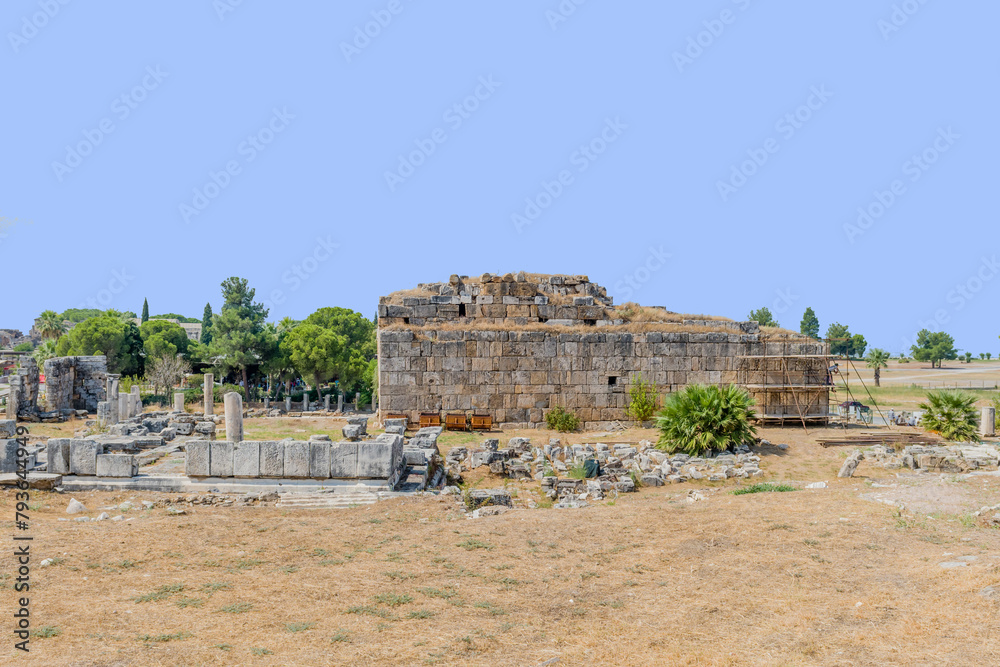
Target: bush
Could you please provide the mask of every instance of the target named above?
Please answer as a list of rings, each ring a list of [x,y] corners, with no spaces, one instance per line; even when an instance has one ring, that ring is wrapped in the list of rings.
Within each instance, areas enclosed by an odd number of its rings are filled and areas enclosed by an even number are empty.
[[[663,409],[656,415],[656,426],[662,432],[656,447],[671,453],[681,452],[693,456],[700,456],[713,451],[724,451],[734,446],[752,441],[757,432],[750,422],[755,418],[752,397],[742,388],[732,385],[719,386],[688,385],[684,390],[668,395]]]
[[[928,392],[927,401],[918,406],[926,411],[921,422],[925,430],[935,432],[950,441],[978,441],[978,419],[975,397],[961,392],[941,390]]]
[[[545,416],[546,422],[549,428],[561,432],[568,432],[578,430],[580,421],[579,418],[571,412],[567,411],[562,406],[556,406],[549,411]]]
[[[655,384],[643,382],[642,373],[638,373],[633,377],[629,390],[629,403],[626,414],[634,420],[640,422],[644,422],[650,419],[656,411],[657,403],[657,396]]]

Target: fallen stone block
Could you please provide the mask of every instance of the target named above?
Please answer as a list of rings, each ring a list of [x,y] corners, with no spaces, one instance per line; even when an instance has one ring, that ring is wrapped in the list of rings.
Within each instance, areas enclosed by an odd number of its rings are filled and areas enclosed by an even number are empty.
[[[192,435],[194,431],[195,424],[190,422],[176,422],[173,428],[175,428],[177,435],[187,436]]]
[[[0,420],[0,439],[16,439],[16,420],[8,420]]]
[[[215,440],[216,428],[215,421],[200,421],[194,425],[194,432],[200,435],[209,437],[211,439]]]
[[[260,443],[252,441],[244,441],[235,444],[233,448],[233,477],[255,478],[260,476]]]
[[[351,441],[359,440],[363,432],[360,426],[348,424],[343,427],[342,430],[343,437]]]
[[[0,441],[0,473],[13,473],[17,472],[17,451],[19,447],[19,443],[14,439],[4,439]]]
[[[78,440],[74,439],[70,441],[70,472],[75,475],[96,475],[97,470],[96,465],[96,457],[100,454],[104,453],[103,445],[93,441],[87,440]]]
[[[210,449],[210,472],[212,477],[232,477],[234,473],[234,443],[227,441],[217,441],[211,442]]]
[[[348,424],[350,425],[359,426],[361,435],[366,435],[367,433],[368,418],[361,416],[355,416],[353,417],[348,417],[347,420]]]
[[[66,438],[51,438],[47,443],[46,449],[47,453],[47,470],[49,473],[62,474],[70,474],[70,444],[71,440]]]
[[[466,496],[466,503],[469,508],[473,509],[477,509],[481,507],[492,506],[514,507],[510,493],[503,489],[475,489],[468,492]]]
[[[96,476],[101,477],[130,478],[136,475],[138,471],[138,466],[133,455],[129,454],[101,454],[96,457]]]
[[[864,453],[860,450],[855,450],[845,461],[838,473],[838,478],[848,478],[852,477],[858,465],[864,458]]]

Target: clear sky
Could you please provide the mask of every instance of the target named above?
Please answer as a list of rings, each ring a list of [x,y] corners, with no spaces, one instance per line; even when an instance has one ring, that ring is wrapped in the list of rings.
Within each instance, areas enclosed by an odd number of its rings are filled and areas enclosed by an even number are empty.
[[[270,318],[304,317],[321,306],[345,306],[373,317],[379,295],[460,274],[516,271],[585,274],[623,301],[743,319],[753,307],[768,306],[782,325],[797,330],[804,308],[814,307],[823,329],[836,320],[896,355],[922,327],[947,330],[963,351],[1000,353],[996,312],[1000,283],[996,244],[998,155],[997,92],[1000,4],[992,0],[845,0],[838,2],[715,0],[710,2],[375,0],[349,2],[237,0],[134,1],[6,0],[0,12],[4,131],[0,137],[0,253],[5,262],[0,327],[27,330],[40,311],[94,305],[138,312],[147,297],[152,314],[174,312],[199,318],[206,301],[219,308],[221,280],[243,276],[271,306]]]

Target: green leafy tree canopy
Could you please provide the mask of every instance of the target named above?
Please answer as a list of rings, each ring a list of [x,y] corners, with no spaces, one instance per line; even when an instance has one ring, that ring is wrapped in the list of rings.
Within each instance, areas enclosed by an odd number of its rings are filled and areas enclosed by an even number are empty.
[[[954,346],[954,338],[945,332],[934,332],[924,329],[917,333],[916,344],[911,347],[913,358],[919,361],[929,361],[933,369],[935,365],[940,368],[942,360],[953,360],[957,358],[958,354]]]
[[[748,316],[748,320],[758,322],[760,326],[778,327],[780,325],[773,317],[770,311],[767,307],[761,307],[763,308],[751,311]]]
[[[807,307],[800,323],[800,333],[818,339],[820,327],[819,321],[815,313],[811,307]]]

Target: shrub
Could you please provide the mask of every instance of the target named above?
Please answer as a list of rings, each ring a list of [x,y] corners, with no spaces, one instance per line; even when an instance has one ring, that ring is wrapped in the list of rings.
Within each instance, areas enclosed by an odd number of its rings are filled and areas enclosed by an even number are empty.
[[[755,418],[752,397],[742,388],[732,385],[719,386],[689,385],[684,390],[668,395],[663,409],[656,415],[656,424],[661,433],[656,447],[671,453],[681,452],[694,456],[700,456],[712,451],[723,451],[753,439],[757,432],[750,422]]]
[[[657,396],[655,384],[643,382],[642,373],[637,373],[632,379],[629,391],[629,404],[626,412],[633,420],[643,422],[651,419],[656,410],[657,404]]]
[[[976,397],[961,392],[941,390],[928,392],[927,401],[918,406],[925,411],[922,422],[925,430],[938,433],[948,441],[978,441],[978,417],[975,405]]]
[[[549,428],[561,432],[568,432],[577,430],[579,428],[580,420],[575,414],[566,410],[560,406],[556,406],[549,411],[545,416],[546,422]]]
[[[738,495],[767,492],[791,492],[797,490],[793,486],[786,484],[762,483],[756,483],[749,486],[740,488],[733,491],[733,495]]]

